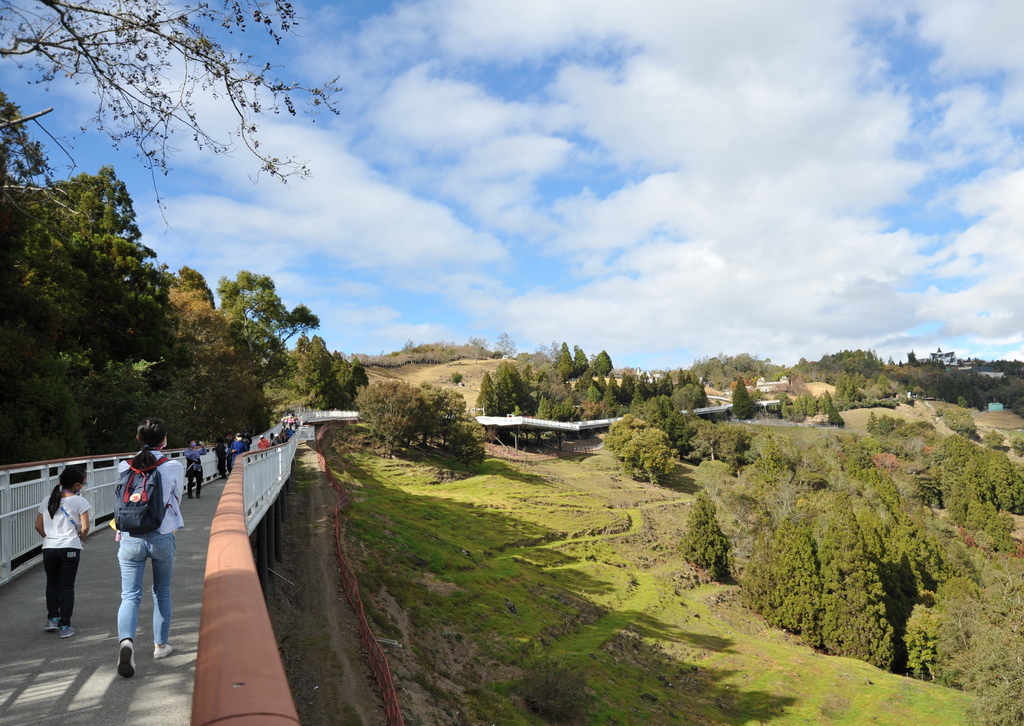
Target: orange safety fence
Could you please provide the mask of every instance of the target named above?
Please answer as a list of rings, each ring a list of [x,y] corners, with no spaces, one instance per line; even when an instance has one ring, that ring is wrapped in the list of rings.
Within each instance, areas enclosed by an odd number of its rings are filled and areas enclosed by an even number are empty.
[[[373,634],[366,619],[356,577],[346,562],[341,551],[340,509],[348,504],[348,492],[337,479],[328,465],[321,451],[321,441],[326,431],[332,428],[331,424],[317,426],[315,446],[320,466],[338,495],[334,516],[336,551],[342,583],[348,600],[358,619],[360,639],[367,656],[372,671],[382,694],[389,726],[404,726],[404,722],[387,658]]]

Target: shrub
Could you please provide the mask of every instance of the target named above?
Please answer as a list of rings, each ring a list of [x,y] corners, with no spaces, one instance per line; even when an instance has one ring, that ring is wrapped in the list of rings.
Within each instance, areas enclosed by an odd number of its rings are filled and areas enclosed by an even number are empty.
[[[530,710],[544,718],[556,721],[565,721],[580,715],[584,710],[589,698],[585,677],[581,672],[568,666],[562,661],[545,659],[534,664],[521,682],[519,691]]]

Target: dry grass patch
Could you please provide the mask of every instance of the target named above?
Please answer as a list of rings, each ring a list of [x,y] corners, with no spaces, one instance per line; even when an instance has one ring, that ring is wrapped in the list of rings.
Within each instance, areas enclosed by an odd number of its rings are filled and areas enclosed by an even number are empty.
[[[438,386],[451,387],[460,393],[466,401],[467,409],[475,406],[484,372],[488,372],[493,376],[497,368],[504,361],[495,359],[481,359],[477,360],[461,360],[440,364],[411,364],[395,368],[385,368],[374,366],[366,366],[367,375],[371,382],[385,380],[401,380],[415,386],[425,383]],[[462,374],[462,385],[455,385],[450,382],[453,373]]]

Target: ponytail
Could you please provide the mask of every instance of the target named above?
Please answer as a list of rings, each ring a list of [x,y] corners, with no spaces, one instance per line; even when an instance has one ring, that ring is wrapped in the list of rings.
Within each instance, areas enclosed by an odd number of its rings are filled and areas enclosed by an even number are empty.
[[[60,507],[61,493],[62,488],[60,483],[57,483],[51,492],[47,505],[47,510],[51,518],[55,517],[56,513]]]
[[[139,470],[150,468],[156,463],[156,459],[150,450],[160,446],[166,438],[166,423],[160,418],[148,418],[140,422],[137,429],[137,439],[143,445],[142,449],[131,461],[132,468]]]
[[[59,476],[59,482],[52,490],[47,503],[47,510],[51,518],[55,516],[60,506],[61,494],[62,490],[67,491],[72,491],[76,485],[84,483],[86,479],[86,473],[81,468],[68,466],[64,468]]]

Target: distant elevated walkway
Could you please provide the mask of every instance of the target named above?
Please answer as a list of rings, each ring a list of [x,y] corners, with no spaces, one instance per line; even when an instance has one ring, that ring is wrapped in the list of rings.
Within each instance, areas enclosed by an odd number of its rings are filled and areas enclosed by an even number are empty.
[[[528,416],[513,416],[499,417],[477,416],[476,421],[482,425],[502,428],[519,427],[559,431],[569,431],[576,432],[593,429],[606,428],[619,421],[621,417],[615,418],[583,421],[565,422],[542,419]]]

